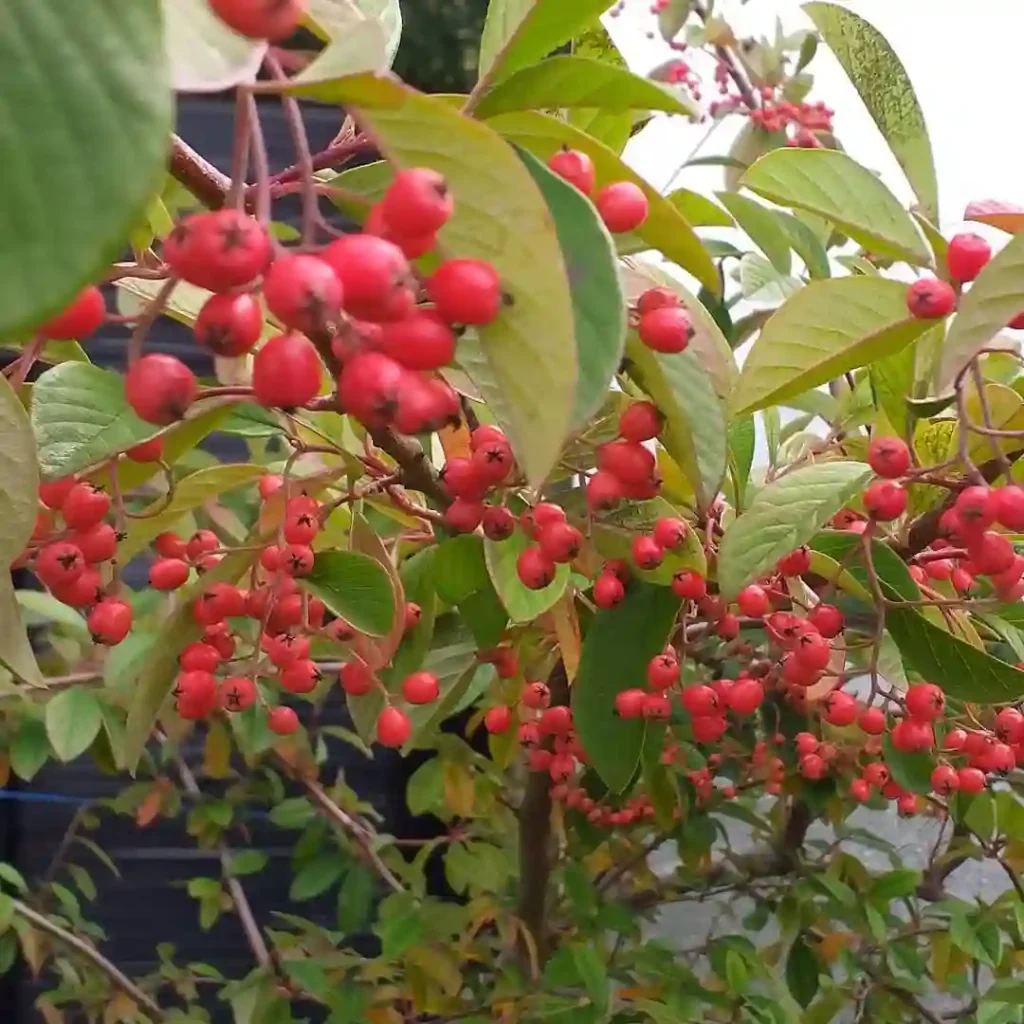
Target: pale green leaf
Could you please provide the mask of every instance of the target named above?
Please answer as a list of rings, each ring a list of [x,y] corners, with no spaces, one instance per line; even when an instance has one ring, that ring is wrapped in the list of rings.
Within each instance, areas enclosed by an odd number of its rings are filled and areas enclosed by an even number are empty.
[[[19,397],[5,377],[0,382],[0,510],[0,571],[5,575],[10,564],[21,552],[31,536],[35,524],[38,507],[37,490],[39,481],[36,446],[29,417]]]
[[[0,574],[0,662],[18,679],[34,686],[43,686],[44,682],[23,622],[12,579],[10,572],[5,569]]]
[[[176,89],[191,92],[215,92],[228,89],[240,83],[254,81],[267,49],[267,43],[246,38],[227,27],[212,11],[208,0],[161,0],[164,27],[165,45],[173,85]]]
[[[791,250],[787,234],[776,213],[759,203],[744,196],[729,192],[718,192],[717,197],[733,217],[738,225],[768,258],[779,274],[789,275],[792,267]]]
[[[74,686],[58,693],[49,699],[46,705],[45,722],[47,734],[51,745],[58,758],[65,762],[73,760],[88,749],[102,726],[102,712],[95,693],[83,686]]]

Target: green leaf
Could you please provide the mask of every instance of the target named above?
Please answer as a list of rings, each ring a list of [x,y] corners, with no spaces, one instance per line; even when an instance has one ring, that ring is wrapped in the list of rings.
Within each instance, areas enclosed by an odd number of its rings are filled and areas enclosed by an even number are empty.
[[[717,197],[734,218],[737,224],[769,259],[777,271],[784,276],[790,274],[792,266],[791,252],[787,234],[774,212],[761,204],[744,196],[728,192],[718,192]]]
[[[573,944],[570,948],[576,969],[596,1010],[603,1014],[608,1007],[610,992],[606,966],[600,958],[594,945],[590,944]]]
[[[74,5],[73,18],[64,0],[8,0],[0,16],[0,94],[5,97],[6,114],[0,127],[0,152],[5,153],[4,186],[0,193],[0,221],[5,227],[0,263],[0,337],[15,334],[60,311],[123,250],[128,233],[162,183],[172,116],[172,97],[164,55],[160,6],[157,0],[82,0]],[[87,169],[82,166],[83,154],[88,154]],[[87,172],[68,174],[69,167]]]
[[[0,571],[6,576],[9,565],[21,552],[32,534],[38,509],[37,491],[39,479],[36,448],[29,417],[21,400],[5,377],[0,382],[0,436],[3,440],[0,446],[0,542]]]
[[[932,150],[923,113],[905,68],[888,42],[872,24],[853,12],[831,3],[813,2],[804,5],[803,9],[814,22],[826,43],[838,59],[903,170],[927,217],[937,220],[939,211],[938,188]]]
[[[888,734],[883,739],[884,758],[894,780],[904,789],[924,795],[931,793],[930,777],[935,765],[934,760],[926,753],[903,752],[894,747]]]
[[[905,399],[913,396],[914,388],[917,345],[911,343],[890,356],[872,363],[869,368],[871,384],[878,405],[899,437],[907,436],[911,426],[911,415]]]
[[[43,687],[44,682],[23,622],[11,574],[7,569],[0,571],[0,662],[18,679],[34,686]]]
[[[60,601],[47,592],[31,590],[18,590],[15,594],[18,605],[29,617],[29,625],[41,622],[53,623],[64,627],[80,639],[89,639],[90,635],[85,618],[79,612]]]
[[[692,8],[692,0],[669,0],[663,5],[659,5],[658,14],[658,24],[659,32],[665,42],[672,42],[685,25]]]
[[[269,860],[268,854],[261,850],[253,849],[234,851],[229,862],[232,875],[241,876],[258,873],[266,866]]]
[[[10,744],[8,752],[12,769],[17,776],[25,781],[31,781],[50,756],[51,749],[44,722],[34,719],[28,719],[21,722],[17,732]]]
[[[678,94],[656,82],[638,76],[627,70],[593,59],[567,55],[553,57],[518,71],[490,90],[477,105],[475,115],[484,118],[513,111],[558,108],[599,108],[602,112],[640,110],[656,110],[679,114],[693,115],[695,109]]]
[[[500,81],[516,71],[540,61],[584,29],[607,8],[606,0],[577,0],[570,5],[558,0],[490,0],[480,44],[479,75],[495,81]]]
[[[666,449],[683,470],[703,506],[717,493],[726,468],[727,438],[725,410],[717,396],[711,379],[703,367],[698,353],[689,348],[682,353],[670,354],[656,353],[643,344],[634,332],[630,332],[627,341],[628,372],[630,377],[649,395],[666,419],[660,438]]]
[[[623,354],[627,325],[627,309],[618,273],[614,243],[592,203],[574,187],[553,173],[527,150],[518,149],[520,156],[544,197],[553,218],[567,273],[572,297],[578,370],[571,425],[574,429],[585,425],[604,401]]]
[[[585,152],[594,163],[598,189],[614,182],[625,180],[631,181],[643,190],[649,202],[648,217],[635,234],[691,274],[716,295],[722,289],[717,269],[692,227],[677,206],[661,195],[622,161],[614,152],[585,133],[554,117],[536,112],[521,112],[500,115],[488,119],[487,124],[511,141],[523,146],[545,161],[563,146]]]
[[[826,522],[860,491],[871,475],[871,469],[862,463],[834,461],[815,464],[791,471],[759,490],[749,508],[728,527],[720,545],[718,566],[720,591],[727,600],[734,598],[745,585],[773,568],[780,557],[810,541]]]
[[[878,277],[846,277],[813,282],[789,299],[764,325],[746,360],[730,404],[735,414],[754,411],[793,397],[842,375],[847,371],[894,354],[930,328],[928,322],[910,318],[905,302],[906,284]]]
[[[801,934],[795,939],[787,957],[785,969],[786,981],[789,990],[802,1008],[806,1009],[814,999],[819,987],[819,970],[816,956]]]
[[[63,761],[71,761],[88,749],[102,726],[102,715],[100,705],[93,691],[82,686],[75,686],[58,693],[46,703],[45,723],[47,734],[51,745],[58,758]]]
[[[129,669],[124,669],[126,679],[133,679],[123,752],[123,769],[133,772],[140,758],[164,703],[170,694],[178,668],[178,655],[187,644],[197,640],[202,632],[193,615],[192,604],[214,582],[236,582],[255,561],[256,551],[239,550],[225,556],[218,565],[206,573],[180,595],[177,609],[164,623],[159,631],[151,635],[151,644],[137,651]]]
[[[436,550],[434,569],[437,593],[440,598],[450,604],[457,605],[474,593],[491,585],[484,554],[483,539],[477,535],[467,534],[441,541]]]
[[[910,896],[914,894],[922,879],[922,871],[911,869],[896,869],[878,877],[873,883],[870,890],[870,897],[884,901]]]
[[[484,546],[486,566],[495,589],[512,622],[530,622],[551,608],[564,593],[570,577],[570,568],[568,564],[559,564],[553,582],[540,590],[529,590],[519,579],[517,572],[517,561],[521,553],[531,545],[523,531],[516,530],[509,539],[498,542],[485,539]]]
[[[829,220],[870,252],[919,265],[928,265],[931,254],[914,221],[880,179],[845,154],[834,150],[783,148],[771,152],[762,157],[743,174],[741,184],[765,198],[780,205],[808,211]]]
[[[624,600],[615,608],[598,612],[588,629],[582,648],[579,669],[572,690],[573,715],[577,733],[594,769],[612,791],[621,792],[627,787],[637,770],[644,741],[645,727],[641,720],[621,720],[615,713],[615,698],[620,691],[637,685],[643,679],[649,659],[663,650],[681,603],[670,589],[634,580],[628,589]]]
[[[139,419],[131,409],[124,397],[124,378],[119,374],[93,365],[68,362],[52,368],[41,375],[34,385],[31,420],[37,443],[40,472],[44,480],[60,479],[100,462],[112,455],[155,436],[161,429]]]
[[[993,257],[962,297],[943,346],[938,374],[937,393],[943,393],[951,387],[956,377],[1011,319],[1024,308],[1024,235],[1017,235]]]
[[[761,305],[773,307],[781,304],[801,289],[802,285],[799,279],[788,275],[783,275],[766,259],[758,253],[747,253],[742,256],[738,270],[742,297],[752,300]]]
[[[380,18],[367,9],[370,5],[381,9],[389,7],[398,12],[398,2],[369,4],[364,0],[342,3],[337,0],[312,0],[306,23],[328,44],[314,60],[296,76],[296,81],[319,81],[344,75],[365,72],[380,72],[389,67],[397,48],[397,38],[389,45],[388,30]],[[400,14],[397,30],[401,29]]]
[[[813,230],[795,216],[779,211],[774,211],[776,217],[786,234],[790,245],[804,263],[811,278],[829,278],[831,274],[827,251]]]
[[[307,864],[295,875],[289,890],[289,898],[297,902],[311,899],[325,892],[341,878],[346,866],[346,861],[340,850],[325,851]]]
[[[177,482],[173,497],[169,503],[162,497],[155,500],[148,508],[158,513],[128,521],[127,538],[119,545],[119,557],[126,560],[143,550],[161,533],[171,529],[184,517],[219,495],[254,483],[267,473],[263,467],[247,464],[231,464],[210,467],[193,473]]]
[[[386,636],[392,629],[395,615],[393,586],[386,570],[374,559],[358,552],[342,551],[317,552],[313,571],[300,581],[303,586],[322,600],[326,606],[360,632],[375,636]]]
[[[361,863],[355,863],[350,867],[339,890],[337,906],[337,926],[340,931],[347,935],[355,932],[366,925],[372,904],[374,892],[374,877],[366,866]]]
[[[300,89],[304,95],[353,108],[393,159],[408,166],[426,166],[444,174],[455,198],[455,213],[440,235],[441,252],[447,256],[487,260],[496,268],[511,303],[494,322],[478,331],[493,377],[503,393],[512,422],[510,440],[531,484],[539,485],[555,463],[569,428],[577,375],[572,298],[558,239],[547,205],[522,162],[490,127],[462,116],[444,101],[419,94],[395,81],[364,74]]]

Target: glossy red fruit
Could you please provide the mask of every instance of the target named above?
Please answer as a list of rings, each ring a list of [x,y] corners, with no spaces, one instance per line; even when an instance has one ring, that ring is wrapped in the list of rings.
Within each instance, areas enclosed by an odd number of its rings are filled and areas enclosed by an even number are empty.
[[[49,588],[71,585],[85,572],[87,563],[81,550],[75,544],[65,541],[58,541],[43,547],[36,557],[35,572],[41,582]]]
[[[824,717],[830,724],[840,727],[851,725],[857,718],[857,702],[853,695],[841,690],[834,690],[825,698],[824,705],[825,712]]]
[[[803,632],[797,639],[793,649],[795,657],[802,667],[810,671],[822,671],[828,666],[832,653],[832,648],[828,641],[819,634],[814,632]]]
[[[956,307],[956,293],[949,283],[934,278],[921,278],[907,288],[906,305],[912,316],[918,319],[938,319],[948,316]]]
[[[781,575],[793,577],[802,575],[810,570],[811,563],[809,550],[805,547],[801,547],[780,558],[777,563],[777,570]]]
[[[210,672],[202,671],[181,672],[177,677],[174,692],[178,713],[185,719],[201,719],[213,711],[217,704],[218,693],[216,679]]]
[[[187,552],[186,542],[176,533],[167,531],[158,535],[154,540],[153,545],[158,555],[165,558],[174,558],[185,559]]]
[[[556,563],[537,546],[532,546],[525,549],[517,559],[517,575],[523,585],[532,590],[540,590],[551,584],[554,580],[557,568]]]
[[[140,357],[129,368],[125,377],[125,397],[135,413],[144,421],[163,426],[169,425],[181,419],[195,400],[198,386],[195,376],[185,364],[175,357],[158,353]]]
[[[281,551],[281,567],[290,577],[303,577],[313,571],[315,558],[313,550],[309,546],[301,544],[288,544]]]
[[[1024,487],[1015,484],[1011,484],[997,489],[994,494],[996,519],[1005,528],[1014,532],[1024,531]]]
[[[620,416],[618,426],[620,436],[625,440],[635,443],[646,441],[657,437],[661,430],[663,419],[656,405],[648,401],[633,402]]]
[[[284,736],[294,734],[298,729],[300,724],[297,713],[290,706],[281,705],[269,709],[267,716],[267,725],[271,732]]]
[[[356,319],[379,323],[400,320],[409,315],[414,307],[416,283],[407,259],[401,250],[390,241],[369,234],[352,234],[336,240],[323,250],[321,257],[333,270],[341,283],[344,309]]]
[[[47,321],[37,329],[37,333],[45,339],[63,340],[82,339],[92,334],[102,325],[106,314],[103,296],[99,288],[93,285],[82,290],[69,306],[56,316]]]
[[[177,558],[161,558],[152,563],[149,570],[149,583],[158,591],[171,591],[177,589],[185,584],[189,578],[190,570],[186,562]]]
[[[127,449],[125,454],[128,458],[140,463],[151,463],[158,462],[163,458],[164,446],[164,438],[159,436]]]
[[[665,551],[652,536],[641,535],[634,538],[631,549],[632,561],[641,569],[647,571],[657,568],[663,562]]]
[[[461,426],[462,416],[459,394],[440,376],[406,370],[400,380],[397,411],[394,420],[394,426],[400,433],[413,434],[437,431],[446,426]]]
[[[695,684],[682,689],[681,701],[685,709],[694,717],[699,717],[718,714],[720,708],[719,697],[712,688],[703,684]]]
[[[516,519],[513,513],[508,508],[501,506],[487,506],[482,515],[482,526],[485,536],[492,541],[502,541],[511,537],[515,529]]]
[[[322,382],[322,365],[315,347],[305,336],[296,332],[270,338],[257,352],[253,361],[252,382],[255,400],[265,406],[289,409],[303,406],[317,396]]]
[[[179,665],[182,671],[198,671],[215,672],[219,666],[222,659],[218,649],[212,645],[202,642],[196,642],[188,645],[180,652],[178,659]]]
[[[844,618],[839,609],[831,605],[822,603],[816,606],[808,615],[808,620],[822,636],[830,639],[835,637],[842,632],[844,625]]]
[[[423,705],[435,702],[440,697],[440,688],[437,676],[427,671],[418,671],[406,676],[402,683],[402,693],[405,700],[414,705]]]
[[[597,511],[606,510],[613,507],[625,497],[625,489],[621,480],[612,473],[605,471],[599,471],[588,477],[586,496],[588,507],[591,511]]]
[[[500,312],[503,299],[500,280],[494,268],[488,263],[478,260],[455,259],[445,261],[426,281],[426,290],[439,315],[450,324],[469,325],[485,325],[496,319]]]
[[[376,352],[362,352],[347,361],[338,380],[339,401],[344,411],[354,416],[367,427],[374,428],[387,425],[394,417],[398,407],[399,397],[404,371],[398,363],[382,353]]]
[[[723,715],[712,714],[694,718],[691,723],[691,727],[694,739],[697,743],[710,744],[717,743],[728,729],[728,721]]]
[[[904,718],[895,725],[890,734],[893,747],[902,752],[912,752],[930,749],[934,744],[934,733],[930,722],[917,718]]]
[[[187,557],[191,562],[198,562],[203,556],[219,548],[220,544],[219,538],[210,530],[204,529],[196,531],[187,542],[185,550]]]
[[[659,691],[670,689],[680,680],[680,666],[674,651],[668,650],[652,658],[649,662],[647,668],[647,681],[651,689]]]
[[[632,688],[618,692],[615,699],[615,710],[618,716],[623,719],[636,719],[643,716],[645,703],[647,695],[642,689]]]
[[[260,338],[263,328],[263,312],[258,299],[252,293],[243,292],[236,294],[213,295],[204,304],[192,329],[197,343],[217,356],[231,358],[243,355],[251,351]]]
[[[478,448],[472,453],[471,462],[475,476],[489,488],[502,482],[508,478],[514,467],[514,458],[511,447],[505,441],[493,441]]]
[[[974,280],[991,258],[992,254],[991,248],[985,239],[974,233],[965,232],[955,235],[949,242],[946,258],[947,268],[951,277],[960,282],[969,282]]]
[[[113,526],[103,521],[85,530],[76,531],[70,539],[74,545],[78,547],[88,564],[97,564],[111,559],[117,554],[117,534]]]
[[[974,586],[974,577],[968,572],[960,566],[953,567],[950,577],[951,583],[958,593],[965,594]]]
[[[551,560],[557,563],[570,563],[579,553],[583,539],[580,531],[569,523],[563,522],[551,524],[538,532],[538,542],[541,549]]]
[[[864,778],[858,778],[851,781],[849,791],[852,798],[862,803],[870,799],[871,793],[870,784]]]
[[[897,799],[897,812],[902,817],[911,817],[919,813],[921,806],[921,798],[915,793],[901,793]]]
[[[692,570],[684,569],[674,573],[671,585],[674,593],[684,600],[698,601],[705,597],[707,590],[706,580],[698,573]]]
[[[1001,505],[998,491],[985,485],[972,485],[960,492],[953,507],[959,522],[961,534],[977,533],[987,529],[996,521]]]
[[[745,717],[754,713],[762,704],[765,696],[763,684],[758,680],[750,678],[744,678],[736,681],[734,686],[729,689],[726,702],[730,710],[736,714]]]
[[[454,201],[443,175],[426,168],[413,168],[399,173],[385,192],[381,205],[381,215],[390,234],[402,237],[418,237],[434,235],[451,217],[454,207]]]
[[[627,485],[635,485],[642,484],[650,478],[656,467],[655,454],[641,444],[620,440],[600,445],[596,451],[598,468],[608,472]]]
[[[341,686],[345,693],[352,696],[365,696],[375,688],[376,682],[372,671],[365,663],[358,661],[351,661],[342,666],[339,676]]]
[[[218,704],[225,711],[232,713],[237,713],[245,710],[254,704],[257,698],[257,691],[255,683],[250,678],[238,676],[225,679],[218,687]]]
[[[383,746],[391,748],[401,747],[408,741],[412,732],[412,724],[407,715],[399,709],[389,706],[382,711],[378,719],[376,731],[377,741]]]
[[[383,325],[379,342],[379,349],[407,369],[423,371],[438,369],[450,363],[454,358],[456,343],[455,336],[450,326],[436,311],[429,309],[415,309],[406,318]]]
[[[294,32],[300,23],[306,8],[306,0],[209,0],[211,9],[222,21],[239,34],[256,39],[265,39],[277,42],[283,40]]]
[[[513,718],[511,709],[504,705],[498,705],[487,710],[484,716],[483,722],[486,729],[490,734],[502,734],[508,731],[512,724]]]
[[[742,590],[737,597],[737,603],[743,615],[753,618],[763,617],[771,608],[770,599],[764,588],[756,584],[751,584]]]
[[[996,731],[1002,741],[1009,744],[1017,744],[1024,741],[1024,716],[1018,708],[1008,707],[1000,710],[996,717]]]
[[[1012,542],[1004,535],[987,530],[978,537],[970,538],[967,545],[968,556],[974,567],[976,573],[991,576],[1011,570],[1015,563],[1016,555]]]
[[[1007,325],[1009,328],[1017,330],[1024,329],[1024,311],[1017,314],[1009,321]]]
[[[90,482],[76,483],[68,493],[61,507],[61,513],[67,526],[72,529],[80,531],[89,529],[102,521],[109,511],[111,506],[110,497],[100,488]]]
[[[662,286],[657,286],[642,292],[637,301],[637,312],[640,317],[653,310],[665,307],[677,307],[681,305],[681,301],[678,295],[669,288]]]
[[[905,475],[911,464],[911,454],[908,446],[901,438],[890,436],[876,436],[870,443],[867,454],[867,460],[873,471],[883,478],[894,479]]]
[[[881,521],[890,521],[899,517],[907,508],[907,491],[899,484],[890,480],[880,480],[869,485],[864,494],[864,507],[874,519]]]
[[[593,599],[596,606],[601,609],[608,609],[614,607],[625,598],[625,587],[615,574],[607,572],[601,572],[594,583],[593,592]]]
[[[645,313],[640,317],[638,328],[640,338],[647,347],[657,352],[670,354],[685,351],[694,333],[691,319],[687,311],[680,306],[663,306]]]
[[[622,233],[632,231],[641,226],[648,216],[649,202],[643,190],[632,181],[620,181],[607,186],[600,191],[595,201],[598,212],[609,231],[613,233]]]
[[[342,307],[343,291],[341,282],[331,266],[316,256],[301,253],[284,255],[276,259],[265,276],[262,289],[268,309],[286,328],[307,334],[324,331],[329,322],[336,318]]]
[[[133,619],[132,606],[125,601],[115,598],[106,598],[95,605],[88,617],[87,624],[94,643],[112,646],[122,642],[130,631]]]
[[[68,494],[78,481],[73,476],[62,479],[46,483],[40,483],[38,490],[39,499],[48,509],[59,510]]]
[[[299,694],[308,694],[314,690],[322,678],[315,662],[309,659],[298,659],[285,666],[278,677],[282,687],[292,693]]]
[[[965,793],[972,794],[982,793],[986,787],[986,781],[985,774],[977,768],[973,767],[963,767],[958,770],[957,774],[958,776],[959,790]]]
[[[549,158],[548,163],[549,169],[588,196],[593,193],[596,182],[595,169],[589,156],[585,153],[564,147]]]
[[[191,214],[179,223],[164,244],[164,259],[176,274],[190,283],[214,292],[225,292],[246,285],[264,272],[271,263],[272,246],[269,234],[256,220],[240,210],[226,207],[220,210]]]
[[[689,532],[689,527],[684,520],[672,517],[665,517],[656,521],[652,531],[652,535],[656,542],[667,551],[673,551],[678,549],[684,544]]]

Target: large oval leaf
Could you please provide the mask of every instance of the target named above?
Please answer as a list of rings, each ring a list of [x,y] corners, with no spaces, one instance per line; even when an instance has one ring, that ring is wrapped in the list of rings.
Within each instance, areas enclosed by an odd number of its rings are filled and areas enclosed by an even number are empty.
[[[789,275],[792,268],[791,249],[786,229],[778,218],[778,214],[759,203],[739,194],[727,192],[718,192],[717,197],[733,217],[738,225],[768,258],[780,275]]]
[[[843,153],[834,150],[785,148],[772,151],[759,159],[742,176],[741,185],[780,205],[805,210],[823,217],[840,227],[852,238],[873,253],[924,266],[931,261],[931,253],[913,220],[886,186],[871,172]]]
[[[1010,320],[1024,309],[1024,234],[1013,238],[985,267],[966,293],[961,298],[958,310],[948,332],[941,356],[937,386],[939,394],[949,389],[955,378]]]
[[[720,591],[727,600],[733,599],[746,584],[772,569],[779,558],[811,540],[826,522],[860,491],[871,475],[870,467],[860,463],[837,461],[811,465],[790,472],[759,490],[747,511],[740,515],[727,529],[720,545],[718,565]]]
[[[638,76],[627,70],[598,60],[566,55],[548,59],[519,71],[488,92],[476,106],[476,116],[484,118],[511,111],[559,108],[598,108],[602,111],[656,110],[691,115],[695,109],[683,101],[681,96],[656,82]]]
[[[570,576],[570,567],[566,564],[558,565],[554,581],[546,587],[539,590],[531,590],[525,587],[519,579],[516,568],[518,557],[530,544],[524,533],[517,529],[510,538],[500,542],[485,540],[484,545],[486,566],[495,589],[512,622],[530,622],[551,608],[564,593]]]
[[[480,76],[496,81],[537,62],[570,40],[580,30],[585,28],[608,7],[607,0],[574,0],[570,4],[560,0],[490,0],[480,44],[479,65]]]
[[[660,436],[661,442],[686,475],[702,505],[706,505],[716,494],[726,469],[728,443],[725,410],[715,391],[711,378],[702,366],[699,355],[690,348],[679,354],[656,353],[643,344],[634,332],[630,332],[627,342],[628,374],[649,395],[665,418],[665,426]]]
[[[487,260],[495,266],[512,303],[494,323],[479,330],[486,358],[505,397],[511,419],[513,448],[532,485],[541,483],[556,460],[570,425],[577,375],[572,302],[565,266],[549,211],[535,183],[515,153],[486,125],[460,115],[443,101],[426,97],[392,80],[363,75],[305,87],[301,91],[316,98],[355,107],[392,158],[408,166],[429,166],[445,175],[455,197],[455,214],[439,236],[446,255]]]
[[[613,792],[622,792],[629,784],[638,769],[646,727],[642,719],[622,720],[615,713],[615,698],[622,690],[643,685],[648,662],[665,647],[681,603],[669,588],[634,580],[629,586],[625,599],[613,609],[600,611],[590,624],[583,644],[577,676],[572,689],[573,723],[592,767]]]
[[[68,362],[44,372],[34,385],[31,420],[36,439],[40,474],[44,480],[59,479],[98,463],[159,433],[160,428],[145,422],[135,415],[125,399],[123,376],[93,365]]]
[[[82,686],[75,686],[54,695],[47,703],[45,714],[46,732],[55,753],[59,759],[66,762],[73,760],[88,749],[102,726],[102,713],[100,705],[94,692]]]
[[[932,150],[923,113],[905,68],[888,42],[873,25],[860,16],[833,3],[812,2],[803,5],[803,9],[814,22],[826,43],[836,56],[903,170],[927,217],[936,221],[939,213],[938,188]]]
[[[0,661],[17,680],[40,687],[45,685],[23,621],[11,574],[5,566],[0,573]]]
[[[721,284],[716,267],[690,224],[677,206],[661,195],[622,161],[614,152],[585,133],[556,118],[536,112],[521,112],[501,115],[488,119],[488,124],[507,138],[546,160],[563,146],[584,151],[594,163],[598,188],[622,180],[632,181],[645,191],[650,207],[648,217],[635,234],[691,274],[716,295],[720,292]]]
[[[176,483],[173,497],[169,503],[163,497],[156,499],[150,507],[154,512],[143,518],[129,519],[126,538],[119,544],[118,557],[126,561],[143,550],[162,532],[173,529],[176,523],[190,512],[199,508],[218,495],[254,483],[266,473],[264,467],[248,464],[233,464],[209,467],[190,474]]]
[[[358,631],[373,636],[386,636],[391,630],[395,620],[394,590],[388,573],[376,559],[358,552],[342,551],[317,552],[313,571],[301,580],[303,586],[322,600],[329,610],[342,618]]]
[[[39,481],[36,447],[29,417],[19,397],[6,378],[0,378],[0,506],[0,571],[7,577],[9,564],[19,555],[32,534],[38,509],[37,490]]]
[[[0,8],[0,95],[4,96],[5,115],[0,121],[0,150],[4,155],[3,187],[0,191],[0,221],[4,226],[4,243],[0,251],[0,336],[10,336],[58,311],[124,249],[128,234],[162,181],[171,121],[172,99],[164,55],[159,0],[39,0],[7,0]]]
[[[929,328],[930,322],[912,319],[905,304],[906,284],[879,277],[854,276],[813,282],[788,299],[763,327],[744,364],[731,404],[734,414],[765,408],[832,380],[847,371],[899,351]]]
[[[627,329],[627,309],[618,273],[614,243],[592,203],[575,188],[556,175],[528,151],[520,149],[519,154],[541,191],[552,215],[564,259],[572,296],[578,369],[572,420],[573,429],[585,425],[604,400],[622,357]]]

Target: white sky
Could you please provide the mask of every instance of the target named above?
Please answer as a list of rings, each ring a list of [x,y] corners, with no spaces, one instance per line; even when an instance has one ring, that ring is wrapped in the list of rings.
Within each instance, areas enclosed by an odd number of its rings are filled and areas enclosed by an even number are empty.
[[[1021,94],[1016,84],[1022,65],[1021,40],[1024,36],[1024,0],[851,0],[843,5],[868,19],[885,35],[905,65],[922,106],[929,129],[939,180],[942,228],[947,234],[961,227],[964,207],[971,199],[994,198],[1024,203],[1024,144],[1013,110]],[[899,170],[853,88],[826,47],[820,47],[811,67],[816,83],[810,98],[823,100],[836,110],[835,129],[850,155],[880,173],[900,198],[909,201],[910,193]],[[706,131],[677,117],[660,117],[631,142],[626,155],[630,163],[656,186],[663,186]],[[642,73],[671,55],[660,39],[649,41],[644,36],[652,26],[649,0],[627,0],[622,16],[604,21],[632,68]],[[811,26],[796,0],[719,0],[718,7],[740,34],[774,35],[775,16],[780,17],[787,32]],[[720,170],[695,168],[684,171],[674,184],[702,190],[721,188]],[[724,153],[731,139],[724,127],[700,150],[703,155]],[[716,91],[713,82],[707,82],[706,97]]]

